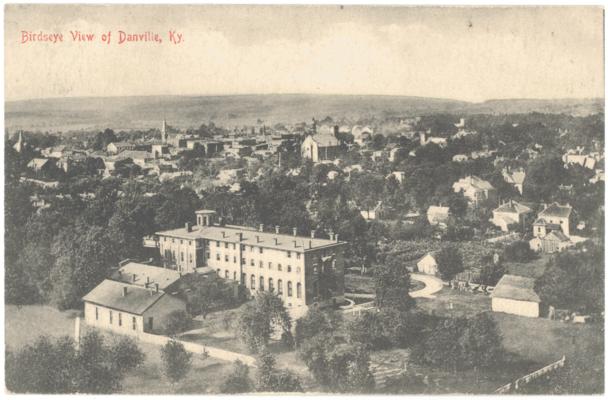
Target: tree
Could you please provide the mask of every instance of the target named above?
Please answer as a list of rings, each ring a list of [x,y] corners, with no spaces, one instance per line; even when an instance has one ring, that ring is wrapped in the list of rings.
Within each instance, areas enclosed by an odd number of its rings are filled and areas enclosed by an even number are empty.
[[[258,358],[257,366],[258,366],[256,390],[260,392],[301,392],[302,388],[300,380],[294,373],[288,370],[282,370],[280,371],[276,369],[276,359],[269,353],[262,353]]]
[[[188,310],[191,315],[202,315],[204,319],[210,311],[224,307],[233,304],[235,301],[233,293],[233,288],[228,285],[224,280],[215,275],[206,276],[198,274],[190,274],[182,277],[182,283],[186,297]]]
[[[536,256],[535,252],[531,249],[529,244],[525,241],[516,241],[506,245],[503,254],[504,258],[508,261],[524,263],[533,260]]]
[[[425,377],[411,372],[407,371],[395,376],[390,376],[386,378],[383,393],[390,394],[418,394],[429,393],[429,386],[425,382]]]
[[[268,343],[274,331],[280,331],[282,340],[288,341],[291,337],[291,319],[282,301],[276,294],[267,292],[256,293],[255,301],[246,305],[242,310],[238,320],[238,330],[240,338],[248,347],[253,353],[258,353],[264,350]]]
[[[385,262],[374,267],[374,279],[376,295],[376,304],[380,309],[389,308],[394,308],[400,311],[406,311],[410,309],[414,306],[415,302],[409,295],[410,283],[410,277],[408,272],[405,267],[406,260],[404,254],[390,254],[385,257]]]
[[[184,378],[190,369],[192,360],[192,354],[185,350],[184,346],[179,342],[170,339],[161,349],[161,359],[163,363],[163,371],[165,375],[171,383],[175,383]]]
[[[319,334],[330,334],[338,329],[342,322],[342,316],[340,313],[332,311],[331,309],[322,310],[319,308],[310,307],[304,316],[296,320],[295,331],[295,343],[297,347],[306,340],[311,338]]]
[[[506,273],[506,269],[502,263],[486,263],[482,268],[480,272],[480,282],[482,285],[495,286],[505,273]]]
[[[234,368],[220,387],[220,392],[226,394],[248,393],[253,391],[253,383],[249,376],[249,367],[241,362],[240,360],[236,360],[234,364]]]
[[[172,337],[179,333],[185,332],[191,328],[192,324],[192,319],[191,315],[187,312],[183,310],[175,310],[167,315],[167,320],[166,318],[164,333],[169,336]]]
[[[125,374],[142,364],[144,357],[143,353],[131,339],[123,339],[110,346],[105,343],[102,336],[95,332],[89,332],[81,338],[80,346],[77,351],[74,341],[67,336],[59,338],[53,341],[47,337],[42,336],[33,345],[28,345],[15,353],[7,349],[6,368],[6,385],[9,390],[16,393],[40,393],[44,394],[73,393],[113,393],[120,389]]]
[[[435,258],[438,266],[438,270],[442,279],[446,281],[453,279],[455,275],[464,270],[463,265],[462,257],[460,253],[456,247],[451,245],[444,248],[438,252]]]
[[[470,318],[446,318],[433,327],[429,327],[426,338],[415,346],[411,354],[412,360],[421,364],[439,367],[454,371],[472,368],[487,368],[501,362],[505,353],[502,344],[502,339],[498,332],[495,322],[489,313],[482,313]]]
[[[362,393],[371,391],[374,386],[374,380],[369,368],[369,353],[360,344],[339,344],[332,335],[324,334],[319,334],[305,341],[298,350],[298,355],[302,359],[317,382],[327,391],[342,393]]]

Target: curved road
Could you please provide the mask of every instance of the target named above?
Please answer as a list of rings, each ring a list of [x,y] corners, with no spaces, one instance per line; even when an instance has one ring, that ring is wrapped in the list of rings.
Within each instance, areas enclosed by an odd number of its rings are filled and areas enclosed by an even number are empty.
[[[443,287],[443,282],[438,278],[434,276],[414,273],[410,273],[410,279],[424,283],[424,288],[417,290],[409,293],[412,298],[433,298],[437,297],[434,294],[440,291]]]

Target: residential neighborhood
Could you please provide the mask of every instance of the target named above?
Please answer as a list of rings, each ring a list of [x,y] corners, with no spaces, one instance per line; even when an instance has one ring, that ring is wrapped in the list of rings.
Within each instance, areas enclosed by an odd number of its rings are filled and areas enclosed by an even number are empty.
[[[603,30],[603,9],[575,18],[552,8],[501,10],[319,6],[314,13],[305,6],[99,6],[57,9],[27,5],[7,8],[7,38],[23,23],[19,15],[54,26],[56,20],[98,24],[130,21],[141,12],[142,23],[197,22],[180,43],[172,33],[170,41],[103,45],[109,63],[124,63],[130,79],[141,76],[141,82],[113,86],[118,73],[97,62],[104,84],[87,80],[84,92],[52,92],[73,84],[52,79],[36,97],[21,96],[17,77],[7,82],[13,96],[5,100],[4,179],[5,385],[7,394],[231,395],[235,394],[412,395],[600,395],[604,393],[605,122],[603,96],[565,96],[559,87],[576,88],[583,84],[562,82],[601,52],[580,59],[590,33]],[[525,47],[549,42],[574,61],[557,77],[541,69],[532,74],[527,58],[501,46],[529,55]],[[27,63],[38,58],[21,48],[6,53],[12,59],[25,52]],[[136,61],[154,47],[153,64]],[[563,59],[554,53],[541,64],[546,66]],[[89,55],[83,43],[76,59]],[[433,69],[451,78],[431,78]],[[556,38],[541,40],[541,30]],[[534,92],[536,81],[547,92]],[[293,83],[307,81],[306,91]]]

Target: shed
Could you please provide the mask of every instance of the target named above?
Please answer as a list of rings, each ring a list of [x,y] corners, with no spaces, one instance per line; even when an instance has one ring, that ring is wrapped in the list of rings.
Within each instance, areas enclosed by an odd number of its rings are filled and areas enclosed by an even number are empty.
[[[534,290],[534,286],[535,280],[532,278],[506,274],[499,281],[491,295],[492,301],[492,311],[499,312],[535,318],[539,317],[539,311],[540,299]]]
[[[438,271],[438,266],[433,254],[429,253],[420,259],[417,264],[418,271],[425,274],[432,275],[436,275]]]

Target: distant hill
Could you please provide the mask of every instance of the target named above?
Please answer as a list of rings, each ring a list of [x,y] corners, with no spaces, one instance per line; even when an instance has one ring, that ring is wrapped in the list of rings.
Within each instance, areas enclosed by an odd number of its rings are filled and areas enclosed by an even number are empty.
[[[63,131],[111,128],[115,130],[158,128],[165,117],[170,125],[180,128],[196,127],[211,121],[218,125],[230,127],[239,125],[254,124],[259,120],[268,125],[279,122],[292,123],[330,116],[354,122],[363,118],[397,116],[401,117],[437,113],[455,113],[465,115],[475,113],[525,113],[534,111],[550,113],[566,113],[576,115],[585,115],[603,111],[603,99],[529,100],[492,100],[480,103],[473,103],[447,99],[395,96],[296,95],[238,95],[216,96],[162,96],[46,99],[5,102],[5,126],[11,133],[19,129],[39,131]]]

